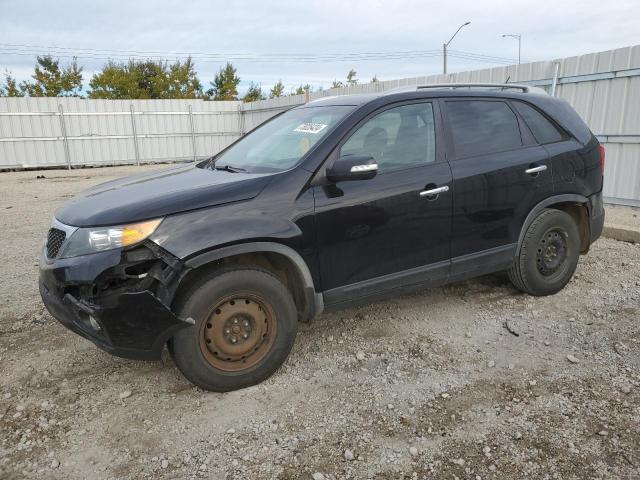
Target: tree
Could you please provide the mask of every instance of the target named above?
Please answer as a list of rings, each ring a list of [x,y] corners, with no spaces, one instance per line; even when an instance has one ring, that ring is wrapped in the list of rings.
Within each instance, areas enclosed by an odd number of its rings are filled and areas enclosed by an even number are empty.
[[[214,76],[214,82],[210,82],[213,87],[207,91],[207,94],[215,100],[237,100],[238,93],[237,91],[237,87],[240,82],[240,78],[236,74],[236,70],[230,62],[227,62],[226,66],[220,69],[218,73]]]
[[[294,95],[300,95],[304,94],[308,92],[310,93],[312,90],[312,88],[309,83],[305,85],[301,85],[295,89]]]
[[[89,83],[90,90],[88,94],[89,98],[98,99],[133,99],[140,98],[139,86],[134,77],[134,65],[132,60],[128,65],[111,61],[109,61],[100,72],[94,74]]]
[[[182,64],[179,60],[169,66],[168,77],[168,81],[167,98],[182,99],[202,98],[202,86],[199,80],[191,57],[188,57]]]
[[[353,69],[351,69],[348,73],[346,79],[346,84],[349,86],[353,86],[357,84],[358,83],[358,79],[356,78],[357,72]]]
[[[55,59],[50,55],[38,56],[34,74],[32,77],[34,81],[25,81],[20,84],[20,89],[25,93],[33,97],[79,96],[82,88],[82,67],[79,67],[75,58],[65,67],[60,68],[59,59]]]
[[[90,82],[91,91],[89,93],[89,98],[116,99],[174,99],[197,98],[202,97],[202,87],[196,73],[192,59],[188,57],[184,62],[178,60],[170,66],[167,62],[151,60],[131,60],[127,63],[108,62],[101,71],[93,76]]]
[[[252,81],[247,92],[243,98],[243,102],[247,103],[265,99],[263,93],[259,84],[254,84]]]
[[[166,64],[160,61],[148,60],[139,61],[131,59],[127,64],[110,61],[105,65],[101,71],[93,76],[89,84],[91,89],[89,93],[89,98],[112,99],[154,99],[163,98],[168,85],[166,71]]]
[[[137,63],[134,61],[132,70],[134,75],[134,79],[141,94],[136,98],[162,98],[162,92],[166,91],[167,87],[166,70],[166,63],[161,61],[156,61],[149,60]]]
[[[19,87],[14,77],[6,70],[5,75],[4,83],[0,87],[0,96],[13,97],[23,97],[24,93]]]
[[[334,80],[332,83],[331,89],[332,88],[340,88],[344,86],[342,82],[335,79]]]
[[[279,81],[271,88],[269,95],[269,98],[276,98],[280,97],[284,94],[284,90],[285,88],[281,80],[277,80]]]
[[[370,83],[378,83],[379,81],[379,79],[378,79],[376,74],[374,74],[373,78],[372,78]]]

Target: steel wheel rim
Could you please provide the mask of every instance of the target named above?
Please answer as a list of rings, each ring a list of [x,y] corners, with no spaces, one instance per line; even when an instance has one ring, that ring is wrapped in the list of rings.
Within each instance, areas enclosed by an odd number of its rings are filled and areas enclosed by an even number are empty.
[[[537,268],[540,274],[546,277],[550,277],[562,272],[568,256],[568,234],[564,231],[555,227],[546,231],[538,243],[536,251],[536,258]]]
[[[220,300],[209,312],[205,320],[201,324],[199,334],[199,341],[201,353],[210,365],[219,370],[230,372],[236,372],[252,368],[263,360],[271,349],[275,340],[277,324],[275,313],[268,302],[258,295],[251,292],[239,292],[228,296]]]

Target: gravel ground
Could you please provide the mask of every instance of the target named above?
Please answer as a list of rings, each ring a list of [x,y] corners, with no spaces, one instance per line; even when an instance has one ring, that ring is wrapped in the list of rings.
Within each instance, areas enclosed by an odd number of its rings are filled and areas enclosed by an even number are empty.
[[[146,168],[127,167],[66,171],[0,173],[0,262],[0,479],[28,478],[104,479],[176,478],[383,479],[640,478],[640,246],[602,238],[580,262],[575,278],[563,291],[553,297],[535,298],[518,293],[502,275],[488,276],[365,307],[326,315],[301,328],[294,350],[283,368],[262,385],[226,394],[207,393],[188,384],[167,356],[163,362],[137,362],[112,357],[60,326],[45,311],[36,292],[37,253],[53,212],[61,202],[85,187]]]

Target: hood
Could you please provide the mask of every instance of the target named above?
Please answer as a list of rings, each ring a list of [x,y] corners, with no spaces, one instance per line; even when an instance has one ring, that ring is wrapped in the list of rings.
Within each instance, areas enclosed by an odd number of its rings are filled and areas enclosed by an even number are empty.
[[[254,198],[266,185],[273,174],[250,174],[198,168],[193,164],[127,177],[104,183],[84,191],[65,204],[56,212],[55,217],[64,224],[81,227],[117,225],[155,218],[186,211]]]

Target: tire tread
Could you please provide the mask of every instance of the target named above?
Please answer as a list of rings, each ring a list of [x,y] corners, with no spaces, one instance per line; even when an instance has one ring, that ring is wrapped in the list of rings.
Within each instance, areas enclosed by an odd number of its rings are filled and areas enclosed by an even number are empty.
[[[292,348],[297,328],[297,318],[295,304],[288,288],[272,273],[259,267],[251,265],[230,265],[215,269],[207,273],[200,278],[184,292],[176,303],[176,312],[182,312],[188,307],[190,299],[195,296],[204,294],[207,288],[211,289],[210,283],[220,277],[232,273],[242,273],[252,275],[258,278],[267,279],[271,284],[270,288],[272,293],[276,293],[280,298],[279,302],[284,308],[283,312],[288,312],[283,319],[279,320],[288,323],[279,324],[279,328],[284,329],[277,335],[283,335],[279,345],[273,350],[272,358],[266,357],[263,362],[252,370],[242,374],[236,373],[225,374],[219,370],[213,369],[201,356],[201,352],[196,352],[191,340],[194,331],[188,332],[184,329],[178,332],[169,344],[169,351],[177,367],[189,381],[204,389],[212,391],[223,392],[251,386],[260,382],[271,376],[284,361]],[[197,319],[196,324],[193,328],[197,328]]]
[[[549,218],[555,216],[560,212],[568,217],[575,224],[574,220],[567,214],[560,210],[546,208],[538,215],[528,227],[526,231],[518,253],[512,265],[507,272],[509,279],[517,289],[525,293],[536,296],[541,295],[528,280],[527,275],[525,275],[526,263],[531,248],[535,249],[537,245],[533,245],[533,238],[538,232],[539,225],[543,224]]]

